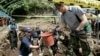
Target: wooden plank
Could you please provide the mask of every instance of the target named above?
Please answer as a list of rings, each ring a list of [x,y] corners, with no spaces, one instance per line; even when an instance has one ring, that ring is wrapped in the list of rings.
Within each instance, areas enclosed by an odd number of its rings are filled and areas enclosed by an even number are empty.
[[[7,18],[9,16],[0,16],[0,18]]]
[[[33,17],[38,18],[45,17],[49,17],[51,18],[54,17],[52,18],[57,17],[61,17],[59,16],[33,16],[21,15],[13,15],[11,16],[18,17],[25,17],[29,18]]]
[[[61,16],[35,16],[23,15],[13,15],[11,16],[17,17],[21,17],[32,18],[32,17],[35,18],[46,18],[44,17],[49,18],[59,18]],[[86,18],[93,19],[100,18],[100,17],[88,17]]]

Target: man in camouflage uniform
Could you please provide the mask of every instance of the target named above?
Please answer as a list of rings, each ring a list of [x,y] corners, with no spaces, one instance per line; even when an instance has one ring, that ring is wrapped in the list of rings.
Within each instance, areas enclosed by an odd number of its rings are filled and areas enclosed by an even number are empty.
[[[89,36],[91,36],[90,32],[91,34],[91,27],[89,23],[88,22],[87,17],[86,17],[84,12],[80,7],[76,6],[67,6],[63,4],[65,3],[61,2],[58,2],[60,3],[56,3],[55,6],[58,10],[59,11],[62,13],[61,18],[60,26],[58,30],[60,30],[68,25],[70,27],[71,31],[70,35],[71,33],[71,38],[70,38],[68,46],[68,51],[69,49],[67,56],[75,56],[73,52],[74,52],[76,53],[76,55],[80,53],[80,52],[79,51],[81,50],[81,55],[79,55],[79,56],[83,55],[81,56],[93,56],[91,49],[93,47],[90,47],[89,42],[90,42],[92,41],[88,38],[92,38]],[[75,52],[79,52],[79,53],[77,53]]]

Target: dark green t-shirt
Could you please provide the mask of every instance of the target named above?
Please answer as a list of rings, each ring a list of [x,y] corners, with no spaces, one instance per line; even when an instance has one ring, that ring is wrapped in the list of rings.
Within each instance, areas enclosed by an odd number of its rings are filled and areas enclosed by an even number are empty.
[[[91,26],[89,22],[87,22],[84,28],[84,30],[88,33],[90,33],[92,30]]]

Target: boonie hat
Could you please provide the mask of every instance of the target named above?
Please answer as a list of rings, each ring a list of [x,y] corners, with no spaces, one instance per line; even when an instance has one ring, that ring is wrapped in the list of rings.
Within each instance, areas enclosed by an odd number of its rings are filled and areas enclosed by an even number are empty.
[[[30,32],[31,34],[32,30],[30,27],[25,27],[23,31],[26,32]]]

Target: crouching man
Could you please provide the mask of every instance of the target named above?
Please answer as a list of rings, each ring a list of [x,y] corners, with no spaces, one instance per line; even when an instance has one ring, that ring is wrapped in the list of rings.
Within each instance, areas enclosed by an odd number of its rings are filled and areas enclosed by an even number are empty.
[[[20,52],[20,56],[27,56],[31,53],[32,49],[33,48],[39,48],[39,46],[35,46],[35,44],[33,47],[32,42],[32,38],[31,35],[32,29],[28,27],[27,26],[24,30],[25,34],[26,35],[22,37],[21,41]]]

